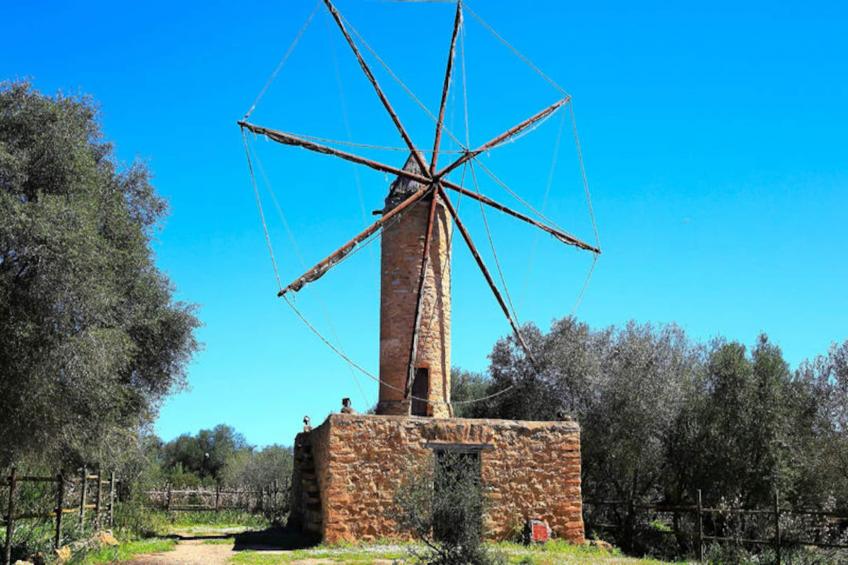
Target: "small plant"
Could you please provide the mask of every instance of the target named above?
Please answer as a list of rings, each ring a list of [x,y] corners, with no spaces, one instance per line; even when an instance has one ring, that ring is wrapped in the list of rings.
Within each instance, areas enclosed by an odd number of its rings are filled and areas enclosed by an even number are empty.
[[[425,548],[423,552],[414,548],[409,551],[419,560],[430,565],[488,565],[505,562],[504,558],[483,544],[483,516],[485,509],[485,498],[481,482],[479,453],[445,450],[435,452],[434,457],[428,464],[411,468],[395,499],[395,508],[392,516],[400,532],[410,534],[423,543]]]

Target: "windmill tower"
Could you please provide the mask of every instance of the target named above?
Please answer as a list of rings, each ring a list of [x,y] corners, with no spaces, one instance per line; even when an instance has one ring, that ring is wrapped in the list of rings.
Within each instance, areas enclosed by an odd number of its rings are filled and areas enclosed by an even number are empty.
[[[557,536],[577,542],[583,541],[580,484],[580,429],[575,421],[541,422],[452,419],[450,394],[451,252],[452,231],[456,231],[468,248],[513,331],[518,344],[535,367],[536,363],[508,306],[448,194],[460,194],[548,233],[560,242],[598,255],[600,249],[565,232],[539,213],[535,219],[451,180],[451,173],[464,166],[473,167],[475,158],[508,142],[567,105],[571,97],[563,92],[563,97],[476,148],[466,147],[446,165],[438,162],[457,39],[463,19],[463,5],[457,1],[433,143],[428,157],[416,147],[350,34],[348,27],[331,0],[322,0],[410,153],[402,166],[386,164],[326,145],[306,137],[250,123],[248,113],[240,122],[252,175],[247,132],[284,144],[339,158],[394,176],[379,219],[278,292],[294,308],[287,295],[318,279],[365,241],[379,232],[381,238],[380,359],[378,415],[332,414],[320,427],[307,429],[296,437],[291,521],[322,535],[326,541],[390,537],[396,533],[393,524],[385,520],[386,505],[410,461],[424,461],[442,450],[458,451],[478,459],[482,479],[491,494],[492,538],[507,536],[517,519],[546,521]]]
[[[450,294],[451,272],[450,247],[452,223],[444,204],[433,194],[407,212],[396,222],[381,232],[380,353],[380,388],[377,414],[446,417],[450,415]],[[392,210],[408,197],[423,189],[419,182],[399,177],[391,185],[384,212]],[[417,173],[421,173],[411,156],[403,169]]]

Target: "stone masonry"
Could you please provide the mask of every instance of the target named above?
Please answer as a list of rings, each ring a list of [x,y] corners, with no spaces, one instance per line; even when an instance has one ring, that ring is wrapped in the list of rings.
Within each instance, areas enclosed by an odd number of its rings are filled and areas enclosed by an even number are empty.
[[[430,207],[432,196],[421,200],[403,212],[399,221],[391,222],[383,230],[381,244],[380,380],[378,414],[410,415],[410,402],[404,394],[407,383],[419,279]],[[421,323],[415,367],[427,370],[430,385],[419,396],[431,400],[426,406],[426,416],[445,417],[450,416],[450,245],[451,223],[446,207],[437,203],[423,294]],[[392,185],[386,200],[385,212],[395,207],[407,197],[421,188],[420,183],[398,177]],[[419,168],[411,155],[404,168],[419,174]]]
[[[488,501],[488,511],[484,519],[487,539],[509,539],[519,533],[527,519],[542,519],[550,525],[553,536],[577,543],[584,543],[580,473],[580,432],[576,421],[538,422],[344,414],[332,414],[320,427],[298,435],[295,444],[295,485],[292,504],[292,523],[304,525],[329,542],[407,537],[396,531],[391,515],[394,496],[413,466],[433,461],[435,450],[463,446],[480,452],[481,477]],[[308,484],[312,494],[305,493],[299,483]],[[308,460],[308,468],[300,467]]]

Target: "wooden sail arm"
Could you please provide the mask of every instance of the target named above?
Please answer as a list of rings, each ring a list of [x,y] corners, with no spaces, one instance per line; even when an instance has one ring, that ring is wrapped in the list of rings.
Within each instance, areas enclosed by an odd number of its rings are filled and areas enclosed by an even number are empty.
[[[570,94],[560,100],[538,112],[525,120],[487,142],[476,149],[467,151],[452,163],[434,175],[434,178],[440,179],[458,167],[475,157],[498,146],[548,116],[567,103],[570,99]]]
[[[481,256],[477,250],[469,233],[460,219],[456,210],[443,190],[441,186],[437,185],[437,193],[441,198],[445,206],[451,215],[476,262],[512,328],[517,341],[527,356],[534,368],[538,368],[538,365],[531,351],[525,341],[516,322],[513,318],[503,298]]]
[[[321,277],[329,270],[355,249],[357,245],[380,229],[391,219],[396,216],[434,190],[432,186],[416,192],[386,213],[378,220],[369,226],[330,255],[318,263],[283,289],[277,293],[280,297],[291,291],[298,292],[304,285],[314,281]]]
[[[456,42],[462,19],[462,5],[461,0],[457,0],[457,4],[454,23],[443,86],[440,107],[436,127],[433,149],[430,166],[430,172],[431,176],[435,174],[438,158],[447,99],[449,90],[454,58]]]
[[[583,241],[563,231],[536,220],[526,215],[516,211],[489,198],[477,192],[468,190],[457,184],[442,178],[439,183],[443,186],[483,203],[489,206],[514,217],[530,224],[550,234],[563,243],[577,247],[597,254],[601,254],[601,250],[597,247]]]
[[[243,121],[239,121],[238,125],[256,134],[265,136],[273,141],[286,145],[297,146],[319,153],[335,156],[345,160],[366,166],[375,170],[403,177],[427,185],[432,182],[429,178],[420,174],[391,166],[363,157],[304,139],[292,134],[267,128]]]
[[[341,17],[331,0],[324,0],[324,2],[347,42],[354,54],[362,70],[373,87],[378,97],[388,113],[401,136],[414,157],[422,172],[426,174],[429,170],[422,157],[417,150],[395,111],[384,94],[376,79],[352,38],[347,30]]]

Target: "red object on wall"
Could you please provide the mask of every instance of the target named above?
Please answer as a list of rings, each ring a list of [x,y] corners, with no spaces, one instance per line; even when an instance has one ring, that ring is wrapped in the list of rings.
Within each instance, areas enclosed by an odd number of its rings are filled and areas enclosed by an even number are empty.
[[[532,519],[528,521],[529,542],[534,543],[546,543],[550,538],[550,528],[545,521]]]

